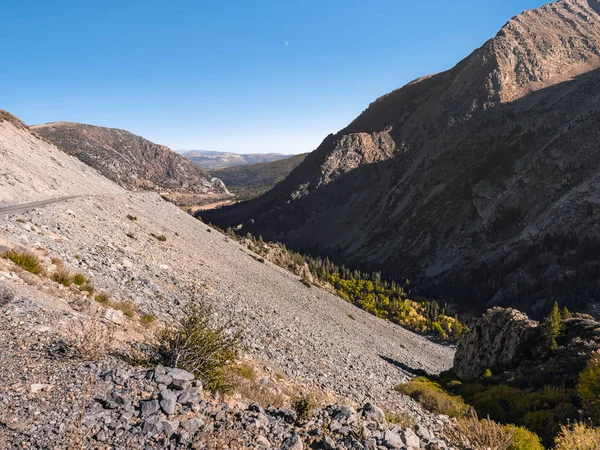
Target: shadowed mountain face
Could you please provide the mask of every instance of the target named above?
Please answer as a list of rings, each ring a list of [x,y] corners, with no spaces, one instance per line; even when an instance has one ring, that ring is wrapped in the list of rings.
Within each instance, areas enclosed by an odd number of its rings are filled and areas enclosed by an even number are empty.
[[[375,101],[345,129],[326,138],[283,182],[258,199],[201,215],[204,219],[223,227],[244,224],[244,229],[272,240],[281,240],[295,249],[332,256],[345,263],[395,276],[410,276],[425,294],[481,308],[494,304],[515,305],[534,313],[544,311],[549,301],[563,299],[567,305],[582,307],[600,296],[597,274],[600,267],[600,145],[600,71],[600,8],[596,0],[562,0],[512,18],[495,37],[449,71],[418,80]]]
[[[153,190],[161,193],[176,203],[182,205],[209,203],[231,197],[221,180],[214,178],[187,159],[164,146],[153,143],[128,131],[69,122],[57,122],[30,127],[32,130],[66,152],[78,158],[124,188],[134,190]]]

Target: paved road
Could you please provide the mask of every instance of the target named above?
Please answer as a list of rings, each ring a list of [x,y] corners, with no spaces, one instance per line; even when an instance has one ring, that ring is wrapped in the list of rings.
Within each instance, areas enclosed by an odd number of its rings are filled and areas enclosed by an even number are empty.
[[[0,208],[0,215],[12,214],[22,212],[41,207],[54,203],[61,202],[70,199],[78,197],[79,196],[67,196],[63,197],[59,197],[46,200],[16,205]]]

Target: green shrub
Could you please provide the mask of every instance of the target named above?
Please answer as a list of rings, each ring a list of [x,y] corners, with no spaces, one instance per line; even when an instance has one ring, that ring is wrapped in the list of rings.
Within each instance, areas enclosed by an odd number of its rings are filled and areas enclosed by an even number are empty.
[[[404,429],[407,428],[413,428],[416,423],[414,419],[408,415],[402,413],[386,411],[385,416],[386,421],[390,424],[398,425],[399,427]]]
[[[292,406],[297,415],[297,422],[304,422],[308,420],[312,416],[315,405],[314,399],[308,395],[302,395],[293,401]]]
[[[80,287],[80,290],[82,291],[89,292],[87,293],[91,295],[95,292],[95,288],[91,282],[87,281]]]
[[[148,326],[155,322],[155,317],[153,314],[149,313],[144,313],[146,314],[142,314],[140,318],[140,322],[142,325],[147,327]]]
[[[100,293],[95,296],[95,301],[96,301],[102,304],[107,305],[110,303],[110,297],[108,294],[104,293]]]
[[[222,392],[227,392],[231,390],[231,381],[228,372],[229,367],[236,362],[240,348],[240,333],[227,333],[229,326],[214,326],[210,320],[210,309],[197,305],[190,308],[178,326],[163,329],[159,336],[158,357],[165,366],[182,368],[192,373],[204,383],[208,390]]]
[[[589,415],[596,423],[600,423],[600,352],[594,352],[590,358],[585,369],[580,373],[577,388],[577,392],[583,406]]]
[[[443,414],[454,417],[461,417],[467,412],[468,408],[460,396],[451,395],[444,391],[440,385],[424,377],[418,377],[406,383],[396,386],[395,390],[414,399],[428,410],[437,414]]]
[[[87,281],[84,275],[80,273],[76,273],[72,278],[72,282],[76,285],[81,287]]]
[[[45,271],[42,263],[40,259],[37,255],[33,253],[28,251],[24,251],[10,250],[5,256],[5,258],[10,260],[18,266],[23,269],[31,273],[36,274],[41,274]]]
[[[512,432],[512,442],[508,450],[545,450],[538,435],[523,427],[516,427],[513,425],[509,425],[505,426],[505,430]]]

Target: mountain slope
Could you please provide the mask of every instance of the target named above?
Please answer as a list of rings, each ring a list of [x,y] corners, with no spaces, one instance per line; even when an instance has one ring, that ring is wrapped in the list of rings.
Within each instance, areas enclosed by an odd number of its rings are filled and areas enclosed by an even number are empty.
[[[226,152],[222,152],[198,150],[191,150],[180,153],[191,160],[197,165],[205,169],[219,169],[236,166],[269,162],[287,158],[290,156],[277,153],[253,154],[241,154]]]
[[[549,298],[559,298],[579,308],[600,295],[595,274],[600,265],[597,251],[600,233],[596,224],[600,214],[598,129],[600,73],[600,9],[596,0],[562,0],[512,18],[497,35],[449,71],[420,79],[378,99],[343,131],[331,136],[281,183],[259,199],[202,214],[204,219],[223,227],[244,223],[246,230],[273,240],[282,240],[295,249],[330,255],[348,264],[382,270],[390,276],[411,276],[426,294],[480,307],[491,304],[514,304],[533,312],[545,310]],[[566,247],[572,256],[563,256]]]
[[[108,178],[127,189],[136,190],[152,190],[162,193],[178,204],[183,205],[208,203],[231,197],[224,184],[165,146],[155,144],[128,131],[67,122],[57,122],[30,127],[31,129],[63,150],[98,170]]]
[[[246,200],[259,196],[271,189],[288,176],[290,172],[298,166],[308,154],[301,154],[274,161],[262,163],[229,167],[222,169],[211,170],[211,174],[221,179],[236,196],[237,200]]]

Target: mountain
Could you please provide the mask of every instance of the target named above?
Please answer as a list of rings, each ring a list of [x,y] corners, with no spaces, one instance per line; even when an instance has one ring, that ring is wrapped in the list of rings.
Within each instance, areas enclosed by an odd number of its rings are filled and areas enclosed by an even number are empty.
[[[452,366],[454,348],[439,344],[359,309],[341,298],[316,287],[303,285],[301,278],[263,258],[240,243],[190,216],[152,191],[126,191],[94,169],[33,133],[16,118],[0,111],[0,321],[0,372],[3,409],[0,430],[0,448],[189,448],[190,444],[210,449],[217,443],[232,448],[309,448],[312,442],[325,440],[329,448],[364,448],[370,443],[400,449],[407,440],[417,448],[433,448],[450,419],[432,413],[392,389],[418,370],[437,373]],[[178,331],[177,324],[188,319],[191,306],[210,308],[210,315],[190,322],[196,332],[178,344],[180,358],[193,354],[191,342],[209,350],[209,364],[197,358],[198,367],[225,370],[232,389],[229,398],[214,394],[200,372],[190,373],[184,367],[170,368],[157,361],[157,339]],[[59,198],[77,196],[9,215],[2,207],[24,202]],[[226,346],[226,361],[215,357],[214,348],[232,340],[224,336],[239,336],[240,348],[232,354]]]
[[[204,220],[225,227],[243,224],[243,230],[285,243],[293,249],[328,256],[357,268],[380,269],[386,276],[411,278],[418,290],[426,295],[482,309],[494,304],[518,306],[536,316],[546,311],[554,298],[574,308],[584,308],[600,296],[597,274],[600,269],[600,158],[598,121],[600,116],[600,3],[596,0],[561,0],[515,16],[491,39],[449,71],[418,79],[376,100],[344,130],[329,136],[281,184],[257,199],[201,214]]]
[[[290,156],[277,153],[253,154],[241,154],[226,152],[222,152],[198,150],[191,150],[180,153],[184,156],[190,159],[197,165],[205,169],[217,169],[236,166],[269,162],[287,158]]]
[[[187,159],[162,145],[155,144],[141,137],[124,130],[67,122],[56,122],[30,127],[33,131],[69,154],[78,158],[124,188],[132,190],[152,190],[160,193],[179,205],[190,205],[211,203],[231,197],[224,184],[218,179],[213,177],[193,164]]]
[[[240,200],[247,200],[261,195],[271,189],[288,176],[290,172],[298,166],[308,154],[300,154],[274,161],[256,164],[243,165],[211,170],[211,174],[221,179],[236,196]]]

